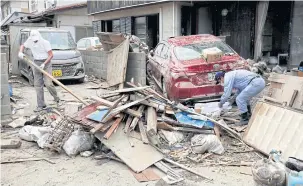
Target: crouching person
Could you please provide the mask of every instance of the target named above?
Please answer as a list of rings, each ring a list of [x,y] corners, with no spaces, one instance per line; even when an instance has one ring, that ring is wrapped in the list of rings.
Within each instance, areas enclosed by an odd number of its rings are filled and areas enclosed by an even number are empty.
[[[29,37],[25,42],[24,44],[20,46],[20,50],[18,54],[19,58],[24,58],[24,48],[29,48],[31,51],[33,55],[34,59],[34,63],[44,70],[50,74],[52,73],[51,59],[53,58],[53,55],[50,43],[47,40],[43,39],[38,30],[32,30]],[[41,73],[38,69],[34,68],[33,67],[34,81],[34,85],[36,90],[37,98],[37,108],[33,111],[38,112],[46,108],[46,106],[44,96],[44,88],[43,90],[44,84],[48,90],[53,97],[58,107],[59,101],[60,101],[55,87],[53,84],[51,79]]]
[[[217,81],[217,84],[221,83],[224,87],[224,93],[221,97],[219,105],[220,109],[231,95],[233,88],[237,90],[236,102],[241,114],[241,119],[239,125],[244,125],[248,124],[251,114],[250,100],[255,96],[261,92],[265,87],[265,82],[263,78],[259,75],[255,73],[245,70],[236,70],[228,72],[217,72],[215,76],[215,80]]]

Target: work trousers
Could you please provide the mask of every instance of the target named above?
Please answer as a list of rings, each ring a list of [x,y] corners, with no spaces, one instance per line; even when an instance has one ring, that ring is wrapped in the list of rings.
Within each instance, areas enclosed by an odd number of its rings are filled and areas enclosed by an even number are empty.
[[[38,107],[44,107],[46,106],[44,96],[44,84],[48,90],[53,97],[56,102],[59,101],[59,97],[58,97],[56,89],[51,79],[44,75],[38,70],[35,68],[33,68],[34,80],[34,85],[36,90],[37,98],[37,103]],[[44,70],[50,74],[52,74],[52,71],[51,62],[50,62],[46,64]],[[44,60],[35,60],[34,63],[39,66],[46,61]]]
[[[246,88],[241,91],[241,93],[237,96],[236,101],[239,111],[240,109],[241,114],[244,113],[246,113],[248,110],[247,106],[249,103],[252,97],[253,97],[260,93],[265,87],[265,83],[264,79],[260,77],[261,78],[256,78],[251,81],[247,86]]]

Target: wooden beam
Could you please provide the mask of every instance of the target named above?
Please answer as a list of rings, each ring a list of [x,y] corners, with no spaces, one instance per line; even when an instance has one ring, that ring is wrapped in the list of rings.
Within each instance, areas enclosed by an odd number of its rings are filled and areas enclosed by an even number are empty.
[[[112,134],[117,128],[121,122],[123,118],[123,116],[125,115],[121,114],[121,117],[116,119],[112,126],[110,128],[104,136],[105,139],[109,139],[109,138]]]
[[[132,120],[133,120],[133,116],[129,115],[127,120],[126,123],[124,130],[124,131],[126,134],[129,130]]]
[[[125,93],[137,91],[143,90],[149,88],[149,86],[143,86],[145,87],[141,87],[129,88],[121,89],[113,91],[102,93],[105,94],[112,94],[121,93]]]
[[[147,132],[148,132],[152,130],[156,133],[157,133],[157,114],[154,108],[152,107],[148,107],[146,111],[146,115],[147,127]]]
[[[130,126],[130,130],[129,128],[130,131],[134,130],[137,125],[138,122],[140,118],[138,117],[134,117],[134,120],[133,118],[132,122]],[[145,109],[145,106],[144,105],[140,105],[138,109],[138,112],[143,113],[144,109]]]
[[[96,96],[92,96],[91,98],[96,101],[99,102],[104,105],[107,106],[111,107],[114,103],[104,99],[100,98]],[[131,115],[135,117],[141,117],[142,115],[142,114],[132,109],[127,108],[125,111],[122,112],[124,112]]]
[[[145,128],[142,121],[140,119],[138,123],[141,136],[141,138],[144,144],[148,144],[149,142],[146,132]]]
[[[296,98],[298,94],[298,90],[294,90],[291,98],[289,102],[289,105],[287,106],[292,107]]]

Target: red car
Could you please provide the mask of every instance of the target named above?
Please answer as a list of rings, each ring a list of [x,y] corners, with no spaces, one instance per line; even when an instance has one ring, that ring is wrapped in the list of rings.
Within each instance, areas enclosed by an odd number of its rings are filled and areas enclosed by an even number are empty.
[[[147,63],[147,74],[154,79],[165,95],[172,100],[184,101],[193,99],[204,98],[216,98],[223,94],[223,86],[215,84],[214,77],[217,71],[225,70],[226,71],[245,68],[246,63],[233,49],[220,39],[212,35],[206,34],[201,35],[183,36],[173,37],[159,43],[154,50],[151,51]],[[221,51],[222,57],[215,61],[209,62],[201,56],[204,49],[215,48]]]

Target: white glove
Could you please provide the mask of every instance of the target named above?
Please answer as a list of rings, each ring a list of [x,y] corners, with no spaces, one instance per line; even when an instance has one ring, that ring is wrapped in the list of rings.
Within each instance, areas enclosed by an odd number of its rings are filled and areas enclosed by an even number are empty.
[[[25,53],[19,52],[18,55],[19,58],[23,59],[25,55],[23,54]]]
[[[40,66],[41,69],[44,69],[45,65],[43,62]]]

